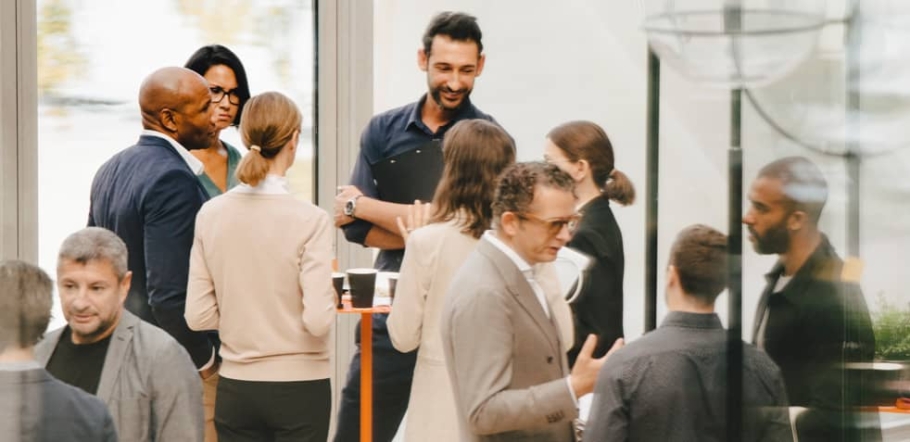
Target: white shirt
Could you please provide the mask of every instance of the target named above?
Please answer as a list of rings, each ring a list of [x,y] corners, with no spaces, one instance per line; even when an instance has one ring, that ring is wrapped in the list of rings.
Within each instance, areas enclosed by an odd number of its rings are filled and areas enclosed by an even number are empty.
[[[550,317],[550,312],[545,293],[535,279],[534,275],[535,269],[522,258],[515,251],[496,236],[493,231],[485,231],[483,238],[492,244],[506,255],[517,267],[522,273],[534,292],[536,297],[548,318]]]
[[[288,181],[286,177],[270,174],[269,174],[255,186],[251,186],[245,183],[240,183],[229,191],[230,192],[248,194],[260,194],[275,195],[288,194],[290,193]]]
[[[141,135],[154,136],[167,140],[185,162],[192,172],[198,176],[204,174],[204,164],[194,156],[183,146],[173,138],[157,131],[145,129],[141,133]]]

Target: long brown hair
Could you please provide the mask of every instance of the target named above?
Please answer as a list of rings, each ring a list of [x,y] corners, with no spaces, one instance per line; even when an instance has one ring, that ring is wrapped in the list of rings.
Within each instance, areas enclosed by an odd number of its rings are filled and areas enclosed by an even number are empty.
[[[634,203],[635,193],[634,186],[626,175],[615,168],[615,162],[612,144],[604,130],[598,125],[589,121],[572,121],[557,126],[548,133],[547,138],[563,151],[567,159],[573,162],[584,160],[590,165],[595,184],[602,190],[603,196],[622,205],[628,205]]]
[[[445,167],[435,193],[433,202],[435,209],[431,222],[445,222],[453,219],[460,213],[466,214],[467,218],[461,225],[464,233],[480,238],[484,231],[490,228],[492,220],[492,211],[491,207],[498,177],[505,168],[515,162],[515,145],[511,137],[501,128],[493,123],[480,119],[459,121],[446,133],[443,144]]]
[[[246,103],[239,129],[243,144],[251,151],[243,157],[237,168],[236,175],[240,181],[254,187],[266,177],[271,162],[288,142],[292,140],[295,133],[300,130],[302,122],[302,115],[293,101],[283,94],[276,92],[266,92],[253,97]]]

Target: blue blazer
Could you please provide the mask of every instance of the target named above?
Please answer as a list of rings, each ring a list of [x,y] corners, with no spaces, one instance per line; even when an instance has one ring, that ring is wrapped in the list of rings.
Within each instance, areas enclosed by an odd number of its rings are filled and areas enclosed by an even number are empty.
[[[106,228],[116,233],[127,244],[129,268],[133,273],[132,285],[124,307],[142,319],[166,330],[185,347],[198,367],[204,365],[211,357],[212,348],[205,334],[189,330],[183,317],[188,277],[189,258],[193,240],[196,214],[208,197],[198,178],[168,141],[154,136],[142,135],[136,144],[116,154],[99,169],[92,184],[88,225]]]

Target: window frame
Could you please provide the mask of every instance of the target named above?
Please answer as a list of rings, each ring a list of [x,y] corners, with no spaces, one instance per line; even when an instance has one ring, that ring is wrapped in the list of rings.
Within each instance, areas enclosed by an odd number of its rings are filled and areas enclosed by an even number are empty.
[[[38,245],[37,229],[38,209],[37,192],[38,188],[37,173],[37,45],[36,0],[16,0],[8,2],[0,2],[0,227],[0,259],[19,259],[37,263]]]

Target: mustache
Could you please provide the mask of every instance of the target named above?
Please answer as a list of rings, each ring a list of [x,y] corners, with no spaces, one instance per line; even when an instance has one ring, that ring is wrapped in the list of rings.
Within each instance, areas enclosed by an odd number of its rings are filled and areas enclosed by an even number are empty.
[[[92,314],[97,315],[98,313],[93,307],[87,306],[88,307],[80,308],[71,307],[66,310],[71,314],[80,315]]]
[[[461,94],[466,92],[466,89],[457,90],[453,90],[447,86],[443,86],[439,88],[440,91],[448,93],[455,94],[456,93]]]

